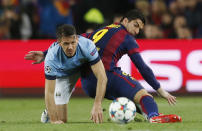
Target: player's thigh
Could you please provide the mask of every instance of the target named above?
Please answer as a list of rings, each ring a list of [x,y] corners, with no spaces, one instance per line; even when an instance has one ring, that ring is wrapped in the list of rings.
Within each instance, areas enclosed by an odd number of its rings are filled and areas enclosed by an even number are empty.
[[[94,74],[92,73],[90,74],[86,77],[81,77],[81,79],[82,87],[85,93],[90,97],[94,98],[96,95],[97,80]],[[105,98],[112,100],[115,99],[112,94],[113,92],[114,94],[114,91],[110,91],[112,86],[111,87],[110,81],[112,81],[113,77],[111,74],[111,72],[107,71],[106,70],[106,74],[108,79],[107,86],[105,94]]]
[[[93,75],[92,73],[87,76],[89,77],[81,77],[81,80],[82,88],[86,94],[87,95],[90,97],[94,98],[96,94],[97,80],[95,76],[94,77],[94,73]]]
[[[54,96],[55,104],[58,105],[66,104],[68,103],[72,93],[74,90],[75,85],[80,76],[79,74],[74,74],[74,75],[66,77],[58,78],[56,80],[55,89]]]
[[[112,80],[111,78],[110,84],[111,88],[110,93],[115,97],[126,97],[133,101],[134,99],[134,95],[135,97],[136,93],[142,89],[143,89],[142,85],[136,80],[132,77],[125,73],[121,71],[115,71],[111,74],[113,78]]]

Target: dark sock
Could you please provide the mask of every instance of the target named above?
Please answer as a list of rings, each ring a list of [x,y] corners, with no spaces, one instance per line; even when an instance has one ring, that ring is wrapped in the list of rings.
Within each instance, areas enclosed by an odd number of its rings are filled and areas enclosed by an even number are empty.
[[[147,115],[148,119],[153,118],[151,117],[158,116],[159,115],[158,110],[157,104],[156,103],[152,97],[147,95],[145,96],[143,96],[140,101],[140,104],[143,112]]]

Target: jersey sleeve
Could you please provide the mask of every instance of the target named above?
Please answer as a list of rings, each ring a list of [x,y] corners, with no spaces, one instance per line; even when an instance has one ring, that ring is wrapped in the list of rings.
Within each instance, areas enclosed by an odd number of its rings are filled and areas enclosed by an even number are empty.
[[[100,59],[97,49],[94,43],[90,40],[88,40],[88,43],[86,48],[85,55],[87,58],[87,59],[91,66],[92,65],[93,65],[97,63]]]
[[[48,50],[46,50],[44,51],[43,52],[44,57],[46,57]]]
[[[56,78],[56,74],[57,72],[55,66],[51,63],[54,61],[49,60],[45,60],[44,70],[45,72],[45,78],[49,80],[55,80]]]
[[[125,45],[128,56],[130,56],[134,54],[139,52],[139,47],[136,41],[132,36],[128,35],[125,37]]]
[[[138,53],[136,53],[130,56],[130,57],[132,61],[135,65],[141,74],[142,76],[145,80],[152,88],[156,90],[160,88],[160,84],[157,80],[153,72],[150,67],[146,65],[146,64],[143,60],[140,54]]]
[[[55,61],[54,59],[54,55],[51,50],[51,48],[57,45],[57,43],[55,42],[49,47],[48,51],[47,49],[45,53],[44,51],[45,59],[44,64],[45,78],[49,80],[54,80],[56,79],[57,69],[56,71],[56,66],[54,65]]]
[[[158,90],[156,89],[160,88],[160,84],[155,77],[155,76],[153,72],[149,66],[147,65],[146,64],[142,58],[139,52],[139,47],[136,41],[133,37],[129,37],[128,36],[126,45],[127,53],[128,55],[137,68],[140,73],[145,80],[153,89]]]
[[[55,42],[51,44],[49,48],[49,49],[57,45],[59,43]],[[44,57],[46,57],[47,53],[48,53],[48,49],[44,51],[43,52]]]

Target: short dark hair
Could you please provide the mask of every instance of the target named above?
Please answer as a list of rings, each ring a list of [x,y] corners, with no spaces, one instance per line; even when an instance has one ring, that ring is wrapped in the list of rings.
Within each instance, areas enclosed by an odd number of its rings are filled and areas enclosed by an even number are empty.
[[[56,37],[57,39],[61,39],[63,37],[67,37],[72,35],[76,35],[76,30],[74,26],[66,24],[64,24],[59,26],[58,25],[56,32]]]
[[[130,22],[131,20],[140,19],[145,25],[146,21],[145,18],[143,14],[143,13],[136,9],[135,9],[128,11],[123,17],[120,22],[122,22],[124,18],[127,18]]]

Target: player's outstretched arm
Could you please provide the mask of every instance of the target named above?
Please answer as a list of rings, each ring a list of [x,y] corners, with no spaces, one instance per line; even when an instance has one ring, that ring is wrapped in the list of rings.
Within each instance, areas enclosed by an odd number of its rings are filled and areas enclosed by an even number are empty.
[[[148,83],[153,87],[153,89],[157,90],[157,91],[163,98],[167,99],[168,103],[171,105],[175,105],[176,103],[176,98],[177,97],[173,96],[162,88],[161,89],[160,84],[156,79],[152,70],[146,65],[141,56],[139,53],[136,53],[130,56],[133,62],[136,66],[143,77],[147,82]]]
[[[43,62],[45,57],[44,58],[44,53],[41,51],[29,51],[31,52],[27,52],[29,53],[25,55],[24,59],[29,60],[35,61],[31,64],[38,64],[42,62]]]
[[[105,94],[107,81],[107,77],[105,71],[104,66],[101,60],[99,61],[95,64],[91,66],[91,68],[97,79],[97,83],[96,94],[94,103],[91,113],[91,120],[93,120],[95,124],[96,123],[102,123],[103,121],[103,113],[101,104]]]
[[[167,99],[168,103],[171,105],[175,105],[176,103],[176,97],[172,95],[168,92],[164,90],[164,89],[160,87],[157,91],[163,98]]]

